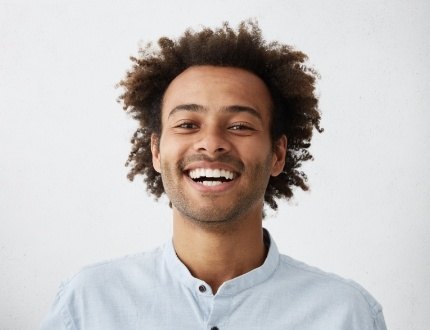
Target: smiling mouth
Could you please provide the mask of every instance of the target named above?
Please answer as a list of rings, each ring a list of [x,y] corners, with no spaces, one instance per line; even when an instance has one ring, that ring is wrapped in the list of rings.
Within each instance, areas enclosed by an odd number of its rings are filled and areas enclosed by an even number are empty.
[[[230,182],[238,176],[233,172],[228,170],[222,169],[197,168],[192,170],[188,171],[188,175],[192,180],[205,186],[215,186],[220,185],[227,182]]]

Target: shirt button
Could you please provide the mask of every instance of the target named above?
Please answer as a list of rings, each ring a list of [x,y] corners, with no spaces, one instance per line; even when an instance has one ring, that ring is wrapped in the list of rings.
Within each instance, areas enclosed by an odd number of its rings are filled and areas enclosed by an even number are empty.
[[[215,326],[210,329],[212,330],[219,330],[219,328]]]
[[[204,285],[200,285],[199,287],[199,291],[203,293],[204,292],[206,292],[206,287]],[[215,329],[211,328],[214,330],[217,330]]]

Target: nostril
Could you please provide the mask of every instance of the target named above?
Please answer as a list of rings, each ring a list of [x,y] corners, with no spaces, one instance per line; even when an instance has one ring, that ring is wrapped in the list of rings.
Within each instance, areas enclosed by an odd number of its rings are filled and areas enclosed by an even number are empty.
[[[227,136],[218,128],[208,128],[205,130],[201,130],[194,143],[194,149],[201,152],[218,153],[227,152],[230,148],[230,143]]]

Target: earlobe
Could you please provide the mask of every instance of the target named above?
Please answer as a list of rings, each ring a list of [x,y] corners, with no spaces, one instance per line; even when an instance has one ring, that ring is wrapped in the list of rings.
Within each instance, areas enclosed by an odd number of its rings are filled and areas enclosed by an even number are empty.
[[[287,136],[283,135],[276,141],[275,142],[274,147],[273,162],[271,176],[278,176],[282,171],[284,167],[287,150]]]
[[[161,173],[160,157],[159,148],[159,137],[155,134],[153,133],[151,136],[151,145],[152,161],[154,169],[158,172]]]

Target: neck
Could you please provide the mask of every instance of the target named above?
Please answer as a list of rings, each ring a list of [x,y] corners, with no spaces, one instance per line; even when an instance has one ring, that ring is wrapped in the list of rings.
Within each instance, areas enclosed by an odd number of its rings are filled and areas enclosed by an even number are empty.
[[[220,286],[226,281],[246,273],[262,265],[266,257],[266,250],[263,240],[262,221],[261,212],[250,214],[242,221],[236,220],[235,222],[224,224],[222,229],[218,226],[214,229],[207,225],[202,226],[185,218],[174,208],[173,217],[173,241],[176,253],[179,258],[187,267],[193,276],[202,280],[211,286],[214,295]]]

